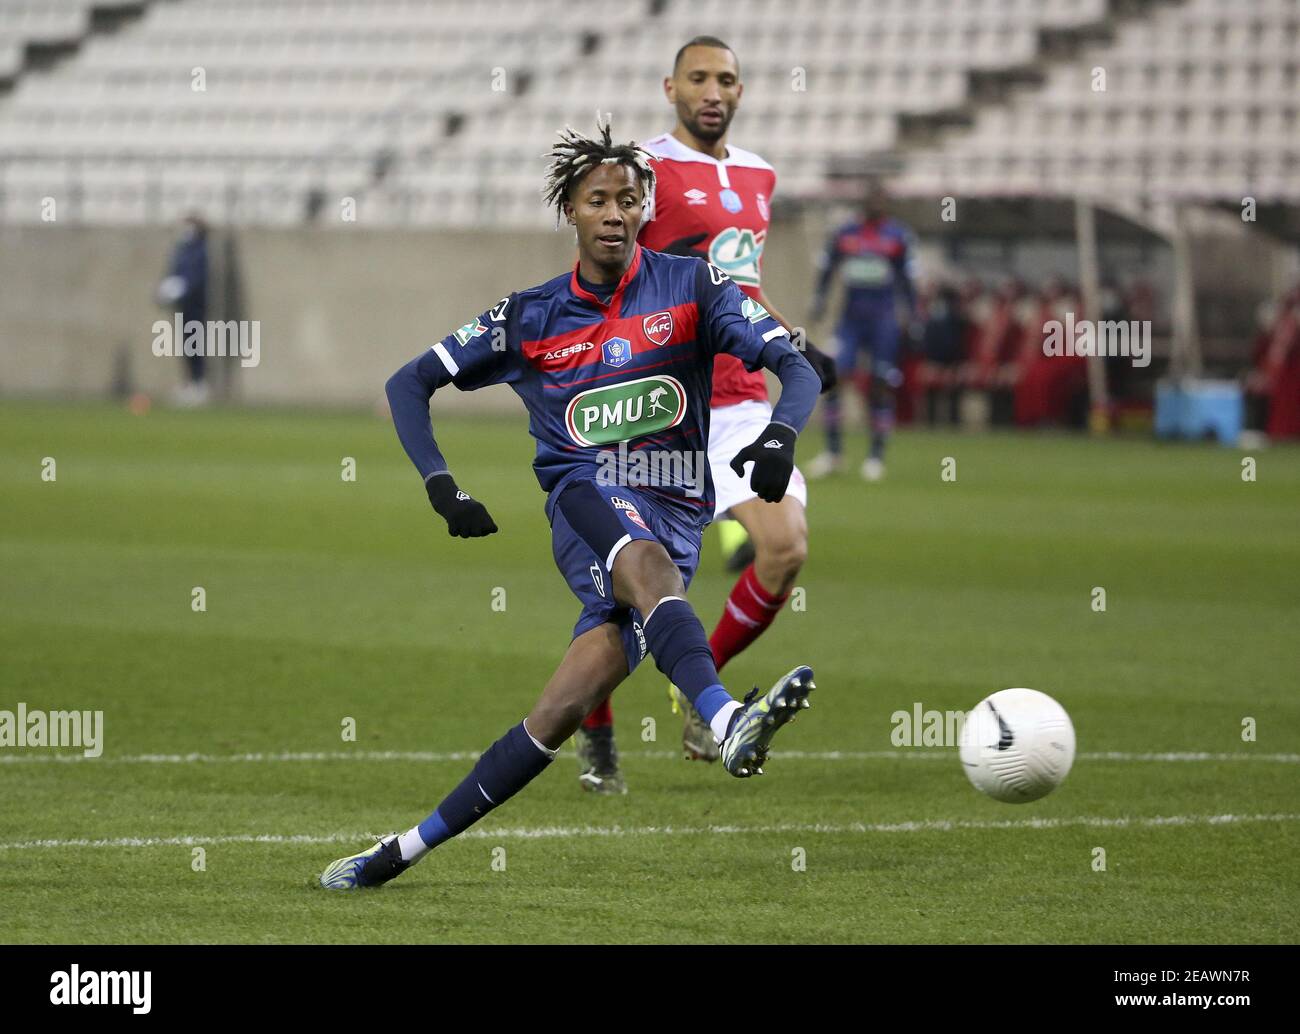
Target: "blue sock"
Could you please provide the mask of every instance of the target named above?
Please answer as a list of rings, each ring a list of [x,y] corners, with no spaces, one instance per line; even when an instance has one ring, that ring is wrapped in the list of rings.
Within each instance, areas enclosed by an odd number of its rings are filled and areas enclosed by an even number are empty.
[[[667,598],[655,607],[643,625],[648,648],[658,667],[685,695],[705,722],[711,722],[715,714],[732,699],[721,683],[703,626],[689,604],[683,599]]]
[[[823,396],[823,418],[825,422],[826,449],[831,455],[839,456],[842,451],[841,413],[839,391],[834,389]]]
[[[445,798],[434,812],[418,826],[419,835],[427,847],[432,848],[457,835],[518,792],[549,765],[553,757],[539,748],[521,722],[510,730],[483,753],[468,776]]]
[[[870,406],[870,425],[871,429],[869,453],[870,457],[882,461],[888,439],[894,425],[894,409],[892,404]]]

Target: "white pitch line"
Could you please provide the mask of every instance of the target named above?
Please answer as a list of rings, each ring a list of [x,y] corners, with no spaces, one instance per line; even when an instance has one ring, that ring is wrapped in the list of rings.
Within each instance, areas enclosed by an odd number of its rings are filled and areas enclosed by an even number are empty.
[[[252,753],[218,755],[198,753],[174,754],[145,754],[89,758],[79,754],[40,752],[28,748],[28,753],[0,755],[0,763],[189,764],[240,764],[357,761],[372,762],[460,762],[477,760],[482,751],[359,751]],[[1289,764],[1300,764],[1300,753],[1255,753],[1242,751],[1221,753],[1195,752],[1086,752],[1078,755],[1078,760],[1093,762],[1216,763],[1251,762]],[[951,760],[956,752],[951,748],[910,748],[894,750],[866,751],[777,751],[772,753],[772,759],[830,761],[897,760]],[[622,752],[624,758],[659,760],[681,759],[681,751],[650,751]]]
[[[1102,828],[1154,828],[1231,825],[1245,823],[1300,823],[1300,814],[1233,815],[1041,818],[998,820],[923,820],[889,823],[808,824],[676,826],[604,827],[593,826],[480,829],[469,829],[457,839],[554,839],[652,837],[659,836],[809,834],[838,835],[854,834],[1053,829],[1075,826]],[[0,851],[44,849],[183,847],[240,844],[290,845],[363,844],[375,835],[363,833],[335,833],[319,835],[254,834],[215,836],[135,837],[104,839],[46,839],[0,842]]]

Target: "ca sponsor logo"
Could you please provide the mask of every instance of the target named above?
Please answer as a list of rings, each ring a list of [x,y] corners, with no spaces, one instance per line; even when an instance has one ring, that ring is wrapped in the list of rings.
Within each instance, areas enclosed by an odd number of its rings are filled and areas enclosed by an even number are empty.
[[[750,323],[755,324],[765,318],[769,318],[770,314],[761,304],[746,296],[741,303],[741,313]]]
[[[736,227],[728,227],[713,238],[709,248],[709,261],[728,274],[739,284],[757,286],[760,282],[760,267],[766,232]]]
[[[588,447],[615,443],[675,426],[681,422],[687,410],[687,398],[683,386],[677,379],[667,375],[657,375],[588,390],[575,395],[567,405],[565,415],[566,430],[577,444]]]
[[[543,360],[552,360],[565,358],[574,355],[581,354],[594,348],[594,343],[589,341],[574,344],[555,350],[546,352],[543,357]]]
[[[482,335],[487,329],[485,325],[477,317],[454,332],[455,336],[460,346],[464,346],[472,339]]]
[[[662,346],[670,340],[673,330],[673,319],[670,311],[662,311],[646,316],[643,320],[643,330],[647,339],[657,346]]]

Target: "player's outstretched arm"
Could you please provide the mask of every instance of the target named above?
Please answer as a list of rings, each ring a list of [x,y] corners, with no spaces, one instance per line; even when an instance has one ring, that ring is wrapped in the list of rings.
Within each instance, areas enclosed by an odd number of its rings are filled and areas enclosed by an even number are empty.
[[[386,384],[386,392],[394,425],[402,445],[424,479],[427,495],[435,511],[447,521],[449,535],[467,538],[485,536],[498,531],[497,526],[484,506],[457,486],[436,443],[429,414],[429,403],[437,388],[452,382],[452,375],[435,347],[396,371]]]

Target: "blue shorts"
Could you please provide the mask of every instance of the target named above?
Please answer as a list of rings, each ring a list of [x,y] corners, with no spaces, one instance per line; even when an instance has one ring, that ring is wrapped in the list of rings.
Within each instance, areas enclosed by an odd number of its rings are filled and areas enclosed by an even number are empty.
[[[688,587],[698,565],[704,520],[685,503],[676,503],[646,490],[601,484],[594,478],[578,478],[560,487],[552,509],[552,545],[556,564],[583,608],[573,632],[574,638],[604,623],[615,622],[621,634],[630,673],[645,656],[646,646],[641,615],[635,609],[618,605],[614,599],[610,569],[619,552],[632,540],[656,541],[664,546]]]
[[[901,382],[901,373],[898,367],[901,333],[897,320],[892,318],[855,320],[851,323],[842,321],[836,329],[837,350],[836,355],[837,371],[842,378],[847,378],[856,370],[859,354],[864,352],[869,356],[870,373],[896,388]]]

